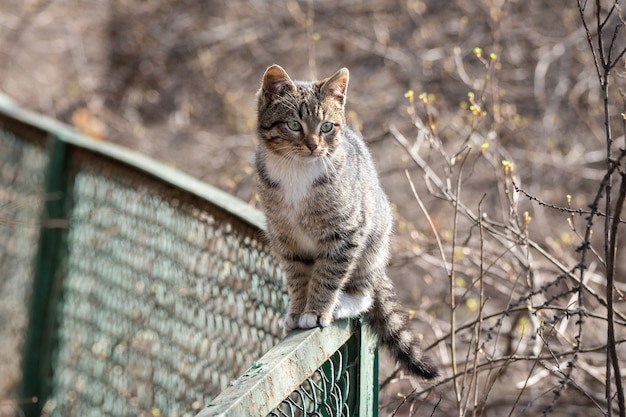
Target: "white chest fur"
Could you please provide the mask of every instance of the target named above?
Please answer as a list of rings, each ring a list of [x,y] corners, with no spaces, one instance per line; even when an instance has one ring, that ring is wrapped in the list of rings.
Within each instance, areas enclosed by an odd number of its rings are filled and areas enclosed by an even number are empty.
[[[310,192],[315,181],[326,174],[328,161],[318,158],[310,160],[293,159],[289,160],[269,155],[266,161],[267,174],[272,181],[279,183],[282,192],[285,212],[283,218],[291,224],[292,238],[294,242],[301,251],[311,254],[315,254],[317,250],[316,241],[301,227],[301,215],[304,207],[302,203]]]
[[[273,155],[268,155],[266,162],[267,173],[271,180],[279,183],[284,195],[284,201],[295,209],[297,209],[300,203],[308,194],[315,181],[321,177],[326,173],[328,161],[326,161],[321,158],[315,158],[310,161],[299,159],[292,159],[277,157]]]

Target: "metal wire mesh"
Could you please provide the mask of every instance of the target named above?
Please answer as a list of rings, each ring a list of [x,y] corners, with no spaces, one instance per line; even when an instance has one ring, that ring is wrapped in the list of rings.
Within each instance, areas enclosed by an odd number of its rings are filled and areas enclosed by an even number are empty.
[[[217,417],[260,416],[283,417],[290,416],[376,416],[378,411],[377,393],[378,367],[376,339],[367,325],[356,320],[341,320],[326,328],[295,332],[262,357],[207,406],[197,417]]]
[[[16,398],[18,386],[21,380],[20,373],[25,330],[27,325],[27,313],[34,274],[35,258],[37,251],[42,204],[45,196],[45,175],[49,161],[47,153],[40,145],[21,140],[11,133],[3,130],[0,122],[0,357],[0,399]]]
[[[354,403],[356,386],[356,376],[358,361],[355,352],[349,350],[349,343],[346,343],[327,361],[308,378],[288,397],[283,400],[268,416],[277,417],[328,416],[326,417],[352,416],[357,407]]]
[[[16,120],[0,125],[0,338],[0,398],[16,398],[21,375],[26,368],[40,370],[41,384],[51,387],[42,415],[65,416],[192,416],[232,384],[252,376],[243,372],[270,350],[276,358],[258,367],[280,369],[276,375],[299,375],[271,402],[276,405],[291,388],[301,384],[271,412],[270,416],[353,416],[359,406],[359,373],[370,368],[367,386],[375,382],[371,359],[363,369],[363,347],[375,347],[375,343],[361,345],[362,339],[347,322],[323,333],[313,332],[309,343],[274,346],[279,340],[281,317],[288,303],[283,274],[262,240],[258,218],[250,215],[245,206],[211,191],[205,199],[182,185],[175,186],[159,174],[137,159],[115,156],[80,137],[55,142],[51,159],[46,148],[53,138],[42,129]],[[29,320],[29,301],[33,285],[41,295],[41,281],[55,294],[42,298],[56,309],[44,310],[53,320],[42,316],[40,326],[29,326],[29,342],[24,338]],[[43,345],[32,344],[31,335],[52,330],[52,339]],[[55,225],[41,212],[54,200]],[[61,255],[60,262],[44,263],[42,253]],[[20,414],[15,403],[8,412],[0,408],[1,415]],[[44,242],[54,242],[52,250],[41,252]],[[323,359],[318,358],[303,369],[306,360],[323,353]],[[34,116],[20,113],[21,120],[39,120]],[[38,365],[24,359],[24,349]],[[245,216],[228,210],[236,205]],[[51,230],[60,240],[46,238]],[[61,191],[46,195],[46,187]],[[269,394],[257,391],[252,397]],[[53,346],[48,363],[48,346]],[[62,125],[51,127],[64,132]],[[283,353],[292,359],[283,362]],[[21,387],[27,397],[30,389]]]
[[[187,415],[200,408],[278,341],[280,316],[287,300],[278,266],[259,239],[258,232],[238,228],[232,217],[217,217],[213,207],[199,201],[188,201],[184,195],[153,184],[128,170],[107,166],[94,159],[77,162],[71,193],[73,204],[67,241],[69,251],[58,314],[62,319],[59,327],[52,397],[47,407],[56,415],[68,416]]]

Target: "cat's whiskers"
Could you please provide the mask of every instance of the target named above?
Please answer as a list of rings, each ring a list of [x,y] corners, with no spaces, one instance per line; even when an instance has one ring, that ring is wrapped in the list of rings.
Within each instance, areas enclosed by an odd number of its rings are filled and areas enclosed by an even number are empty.
[[[322,156],[321,159],[322,164],[323,164],[325,175],[328,177],[330,177],[329,170],[328,162],[329,162],[326,156]]]
[[[288,165],[288,168],[292,166],[296,156],[290,146],[284,147],[291,150],[289,151],[284,153],[280,155],[280,156],[276,162],[280,165]]]
[[[276,148],[273,148],[273,151],[281,151],[286,149],[290,150],[288,152],[284,153],[280,153],[281,157],[281,158],[287,156],[285,155],[290,155],[291,158],[293,158],[292,162],[298,161],[299,162],[305,161],[305,162],[314,160],[314,158],[308,158],[308,153],[306,156],[300,155],[299,151],[298,150],[293,148],[293,145],[287,145],[285,146],[280,147]]]
[[[326,155],[325,155],[321,157],[326,173],[326,174],[329,178],[333,177],[337,175],[337,171],[335,166],[330,158]]]
[[[287,149],[292,149],[292,146],[290,145],[285,145],[287,146],[282,146],[277,148],[273,148],[274,151],[281,151]],[[280,154],[283,155],[285,154]]]

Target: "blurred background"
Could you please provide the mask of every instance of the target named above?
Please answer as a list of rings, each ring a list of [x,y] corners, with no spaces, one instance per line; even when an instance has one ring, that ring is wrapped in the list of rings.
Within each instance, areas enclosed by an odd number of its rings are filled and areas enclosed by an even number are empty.
[[[351,70],[348,109],[369,142],[381,141],[391,123],[402,129],[411,122],[406,113],[406,90],[436,94],[436,111],[453,114],[485,75],[484,65],[472,55],[477,46],[498,56],[498,90],[503,96],[500,116],[507,121],[496,140],[509,149],[524,172],[526,182],[539,178],[560,188],[568,178],[549,156],[565,157],[584,145],[586,151],[601,150],[602,132],[593,107],[599,107],[599,89],[591,57],[575,2],[482,0],[474,2],[449,2],[404,0],[327,2],[323,1],[174,1],[4,0],[0,12],[0,90],[25,106],[66,121],[99,137],[144,152],[252,202],[250,162],[254,151],[255,97],[264,69],[277,62],[296,79],[324,78],[344,65]]]
[[[2,0],[0,7],[0,91],[23,106],[64,121],[99,140],[117,143],[151,156],[256,205],[253,159],[257,140],[255,136],[255,97],[265,68],[277,62],[295,79],[322,79],[344,66],[351,70],[347,106],[350,124],[361,130],[374,155],[384,187],[396,209],[397,230],[390,275],[397,284],[403,303],[415,313],[416,327],[423,332],[426,346],[443,337],[429,352],[447,368],[451,360],[445,335],[450,332],[450,280],[434,239],[433,228],[443,242],[445,256],[459,262],[459,272],[454,281],[461,324],[476,317],[477,281],[485,279],[489,303],[484,312],[506,311],[518,298],[556,278],[558,272],[546,254],[570,268],[577,263],[578,232],[567,224],[568,215],[532,202],[511,189],[511,172],[502,172],[502,159],[513,163],[515,183],[535,198],[560,207],[566,207],[587,208],[605,172],[606,148],[601,90],[576,1],[514,0],[441,1],[437,0],[254,1],[129,0]],[[483,246],[492,255],[490,275],[478,275],[481,241],[472,222],[454,224],[454,207],[439,195],[397,139],[401,136],[419,145],[418,150],[427,165],[455,190],[461,178],[459,198],[472,210],[506,226],[526,212],[520,232],[538,244],[546,253],[532,254],[526,245],[524,262],[501,242]],[[554,415],[574,415],[585,406],[586,415],[603,415],[593,401],[602,401],[602,353],[589,359],[578,378],[588,396],[567,389]],[[525,379],[534,373],[534,365],[523,363],[492,378],[487,392],[496,392],[480,415],[499,415],[512,409]],[[416,390],[416,383],[383,368],[382,416],[401,407],[400,415],[416,412],[405,396]],[[524,407],[519,406],[513,415],[535,415],[553,402],[551,391],[560,384],[554,375],[524,392]],[[419,399],[424,415],[450,415],[456,411],[449,385],[444,384]],[[519,351],[536,349],[535,326],[522,331],[515,320],[507,325],[495,321],[490,324],[509,338],[503,353],[520,337]],[[611,95],[617,149],[624,144],[620,115],[624,65],[619,61]],[[597,333],[586,333],[589,346],[601,344],[605,337],[600,325]],[[426,210],[417,204],[406,173],[412,178]],[[463,340],[465,349],[476,343],[469,332]],[[493,386],[500,377],[516,382]],[[619,31],[615,48],[625,43]],[[619,24],[619,11],[608,23]],[[572,338],[558,339],[566,346]],[[626,261],[619,255],[622,271]]]

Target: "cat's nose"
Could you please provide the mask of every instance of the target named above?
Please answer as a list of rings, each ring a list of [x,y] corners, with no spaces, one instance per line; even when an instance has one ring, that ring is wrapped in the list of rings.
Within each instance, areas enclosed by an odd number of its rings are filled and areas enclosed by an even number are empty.
[[[307,148],[312,152],[314,152],[318,147],[318,145],[314,143],[308,143],[310,144],[306,144]]]

